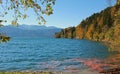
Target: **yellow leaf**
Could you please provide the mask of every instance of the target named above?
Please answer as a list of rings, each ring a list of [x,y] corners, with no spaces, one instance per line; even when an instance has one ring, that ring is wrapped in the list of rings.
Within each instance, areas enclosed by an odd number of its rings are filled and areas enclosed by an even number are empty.
[[[11,22],[12,25],[17,26],[18,26],[17,20],[16,22],[15,20]]]

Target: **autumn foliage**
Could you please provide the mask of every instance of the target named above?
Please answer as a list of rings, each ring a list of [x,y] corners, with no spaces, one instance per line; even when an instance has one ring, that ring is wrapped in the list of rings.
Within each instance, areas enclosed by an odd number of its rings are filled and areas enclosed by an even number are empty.
[[[71,29],[68,28],[64,29],[60,32],[55,34],[55,37],[58,38],[70,38],[83,39],[87,39],[95,41],[104,41],[109,43],[113,45],[112,47],[120,47],[119,44],[120,46],[120,4],[117,2],[115,6],[109,7],[104,10],[103,10],[99,13],[95,13],[81,22],[78,26],[74,27],[71,27]],[[73,34],[71,35],[71,33],[75,33]],[[120,1],[120,0],[117,0],[119,1]],[[68,35],[69,33],[70,35]]]

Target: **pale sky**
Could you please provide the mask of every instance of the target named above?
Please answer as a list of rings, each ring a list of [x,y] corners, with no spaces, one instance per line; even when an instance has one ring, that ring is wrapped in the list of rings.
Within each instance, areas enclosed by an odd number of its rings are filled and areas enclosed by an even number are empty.
[[[94,13],[99,12],[104,9],[108,7],[109,6],[107,2],[107,0],[56,0],[56,3],[53,8],[54,10],[54,14],[53,14],[49,16],[45,16],[46,22],[47,20],[46,26],[54,26],[58,27],[63,28],[71,26],[75,26],[79,24],[82,20],[88,17]],[[31,10],[27,10],[29,11],[25,12],[29,14],[29,18],[28,18],[25,20],[19,20],[19,24],[35,25],[37,25],[37,23],[35,15],[33,11]],[[8,21],[7,23],[3,23],[7,25],[11,23],[9,22],[14,18],[11,15],[15,13],[11,13],[7,15],[4,19],[7,19]],[[114,4],[113,2],[112,4]]]

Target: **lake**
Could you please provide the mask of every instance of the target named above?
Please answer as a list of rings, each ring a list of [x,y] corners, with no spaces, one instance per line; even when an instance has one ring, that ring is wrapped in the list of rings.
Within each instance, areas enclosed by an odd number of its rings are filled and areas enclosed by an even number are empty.
[[[99,71],[104,68],[108,68],[110,66],[114,66],[110,63],[112,63],[115,61],[111,61],[113,57],[113,56],[117,56],[118,54],[114,52],[109,52],[107,47],[101,43],[99,42],[95,42],[87,40],[68,39],[64,39],[46,38],[14,38],[10,41],[6,43],[1,43],[0,46],[0,71],[78,71],[86,69],[90,66],[91,70],[97,70]],[[120,62],[120,57],[117,61]],[[109,62],[105,62],[108,60],[109,60]],[[96,68],[94,67],[97,66]],[[116,61],[114,62],[116,63]]]

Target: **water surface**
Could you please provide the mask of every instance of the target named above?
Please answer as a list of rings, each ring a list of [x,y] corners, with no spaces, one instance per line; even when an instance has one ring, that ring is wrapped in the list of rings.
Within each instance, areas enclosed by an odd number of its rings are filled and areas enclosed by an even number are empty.
[[[45,38],[13,38],[12,40],[6,43],[1,43],[0,46],[0,71],[43,71],[47,70],[54,71],[70,71],[68,70],[75,71],[79,71],[82,69],[86,69],[88,65],[89,66],[90,66],[89,64],[91,61],[92,58],[92,64],[94,64],[99,61],[95,61],[97,60],[103,60],[108,58],[115,53],[109,52],[107,47],[102,44],[102,43],[85,40],[67,39],[63,39]],[[87,64],[86,62],[87,60]]]

